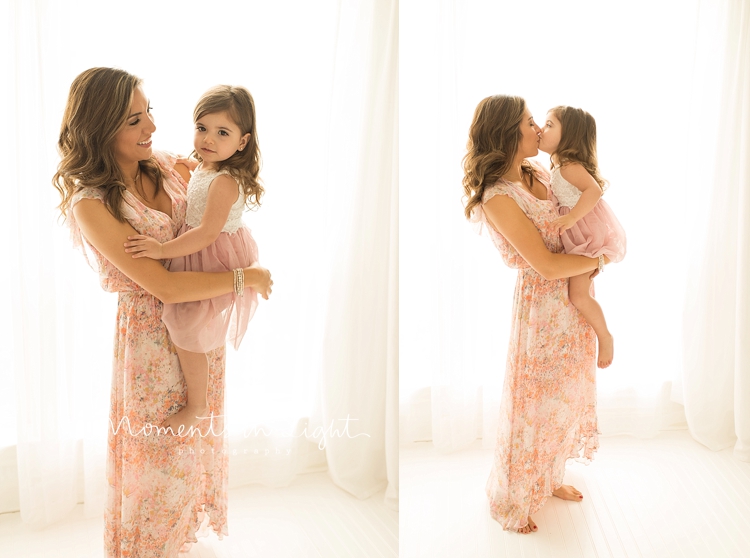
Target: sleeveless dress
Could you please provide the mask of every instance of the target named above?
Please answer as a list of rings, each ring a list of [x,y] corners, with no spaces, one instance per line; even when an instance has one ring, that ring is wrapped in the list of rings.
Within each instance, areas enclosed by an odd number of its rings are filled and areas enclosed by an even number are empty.
[[[177,346],[191,352],[204,353],[224,345],[227,340],[237,350],[258,304],[257,292],[251,288],[245,288],[243,297],[230,293],[205,300],[164,305],[162,318],[168,329],[173,343]],[[193,271],[224,272],[246,267],[258,261],[258,249],[249,229],[241,222],[245,204],[244,192],[240,189],[238,198],[231,208],[226,222],[217,239],[207,247],[190,255],[173,259],[168,267],[170,271]],[[219,171],[203,170],[201,165],[193,173],[187,189],[187,214],[184,226],[179,230],[180,235],[200,225],[206,206],[209,188],[213,180],[221,174],[229,174],[227,170]]]
[[[512,325],[507,357],[493,465],[485,489],[489,502],[491,515],[506,530],[514,530],[527,525],[527,517],[534,514],[563,482],[566,460],[572,458],[585,462],[591,461],[598,446],[596,407],[596,345],[594,332],[568,298],[568,279],[546,280],[529,265],[506,239],[493,228],[480,205],[473,211],[472,221],[485,225],[506,266],[519,270],[514,296]],[[547,248],[555,254],[563,251],[561,240],[550,225],[557,217],[556,202],[549,188],[548,175],[541,166],[535,165],[538,175],[547,188],[549,200],[539,200],[527,190],[501,180],[484,191],[482,205],[498,194],[512,198],[538,230]]]
[[[612,264],[621,261],[626,253],[626,233],[614,213],[606,202],[600,198],[595,206],[569,229],[563,232],[561,236],[565,253],[590,257],[608,256]],[[561,216],[568,214],[580,199],[582,192],[562,177],[559,166],[555,166],[551,174],[551,188],[559,202],[558,212]]]
[[[162,322],[162,303],[125,275],[82,237],[71,208],[82,199],[98,199],[104,203],[103,193],[98,188],[84,187],[74,194],[67,220],[73,241],[99,274],[101,287],[106,291],[118,293],[106,469],[108,486],[104,516],[104,544],[107,558],[153,558],[176,557],[179,551],[188,551],[198,536],[207,536],[210,526],[221,540],[227,534],[228,456],[226,452],[223,418],[213,419],[213,433],[204,437],[190,436],[157,435],[150,425],[157,425],[187,403],[187,392],[176,351]],[[147,207],[126,190],[124,209],[125,218],[135,230],[163,242],[173,239],[184,223],[186,211],[186,184],[173,168],[175,159],[167,153],[154,152],[154,158],[162,168],[164,189],[172,200],[172,217]],[[225,347],[220,347],[208,354],[209,362],[208,402],[215,415],[224,415]],[[93,262],[85,255],[88,250],[93,256]]]

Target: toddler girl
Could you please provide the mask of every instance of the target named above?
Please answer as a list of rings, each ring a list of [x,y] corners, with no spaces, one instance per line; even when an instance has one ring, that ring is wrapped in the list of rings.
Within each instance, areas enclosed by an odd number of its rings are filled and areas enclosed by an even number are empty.
[[[260,153],[257,139],[254,100],[244,87],[222,86],[213,87],[201,97],[194,111],[195,132],[193,156],[200,162],[191,177],[187,192],[188,205],[185,224],[175,239],[162,244],[147,235],[129,236],[125,252],[135,252],[134,257],[149,257],[155,259],[171,259],[169,271],[225,271],[245,268],[258,260],[257,245],[241,218],[245,205],[258,206],[264,190],[259,181]],[[162,319],[176,348],[188,390],[186,406],[166,419],[161,425],[180,435],[208,416],[207,392],[208,386],[208,362],[206,353],[223,345],[228,340],[237,350],[257,304],[257,292],[249,288],[243,290],[242,274],[235,272],[235,292],[206,300],[164,305]]]
[[[552,223],[561,235],[565,253],[590,257],[608,256],[611,262],[620,262],[626,253],[626,238],[624,230],[608,205],[601,198],[606,182],[599,173],[596,149],[596,126],[593,117],[583,110],[565,106],[558,106],[549,111],[542,131],[539,149],[549,154],[551,159],[551,188],[559,203],[559,218]],[[607,368],[613,360],[613,337],[609,331],[600,305],[591,295],[591,278],[589,273],[569,278],[569,294],[570,300],[593,328],[598,338],[598,367]]]

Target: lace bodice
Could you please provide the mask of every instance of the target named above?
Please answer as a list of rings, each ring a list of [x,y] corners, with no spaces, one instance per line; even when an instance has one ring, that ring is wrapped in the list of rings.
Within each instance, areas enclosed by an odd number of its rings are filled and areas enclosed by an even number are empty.
[[[551,177],[550,184],[554,194],[558,201],[560,206],[570,207],[574,207],[582,195],[582,192],[563,178],[560,171],[560,167],[555,167],[551,173]]]
[[[220,174],[230,174],[227,170],[218,171],[204,170],[199,166],[193,173],[190,182],[188,183],[187,196],[188,204],[186,222],[190,227],[195,228],[199,226],[205,211],[209,187],[213,180]],[[228,218],[221,232],[233,233],[243,226],[242,217],[244,210],[245,202],[244,193],[240,189],[238,198],[231,208]]]

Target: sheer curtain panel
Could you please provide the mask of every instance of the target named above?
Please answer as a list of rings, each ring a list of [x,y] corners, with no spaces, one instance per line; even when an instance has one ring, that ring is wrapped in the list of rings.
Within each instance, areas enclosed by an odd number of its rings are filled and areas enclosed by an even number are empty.
[[[360,498],[366,498],[387,486],[386,501],[393,509],[397,508],[398,469],[396,411],[398,376],[398,205],[397,113],[398,1],[368,0],[354,3],[341,2],[337,34],[338,44],[351,44],[353,48],[337,50],[333,92],[330,107],[331,123],[328,138],[327,178],[329,191],[326,221],[331,224],[329,234],[336,248],[328,268],[331,272],[323,351],[323,366],[318,393],[318,410],[311,426],[341,432],[326,438],[326,455],[331,477],[337,485]]]
[[[691,117],[695,123],[691,128],[691,174],[693,178],[689,210],[690,233],[695,242],[685,305],[683,336],[684,363],[681,387],[675,395],[684,402],[689,429],[693,437],[715,451],[734,445],[734,454],[739,460],[750,461],[750,4],[742,0],[701,1],[698,51]]]

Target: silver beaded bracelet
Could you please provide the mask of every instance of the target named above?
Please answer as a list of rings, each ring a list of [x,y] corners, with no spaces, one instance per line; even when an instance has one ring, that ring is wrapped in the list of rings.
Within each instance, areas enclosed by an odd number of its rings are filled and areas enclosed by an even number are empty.
[[[234,292],[239,296],[244,296],[244,272],[242,268],[237,268],[233,269],[234,277]]]
[[[603,273],[604,269],[604,256],[602,255],[601,254],[598,258],[598,271],[600,274]]]

